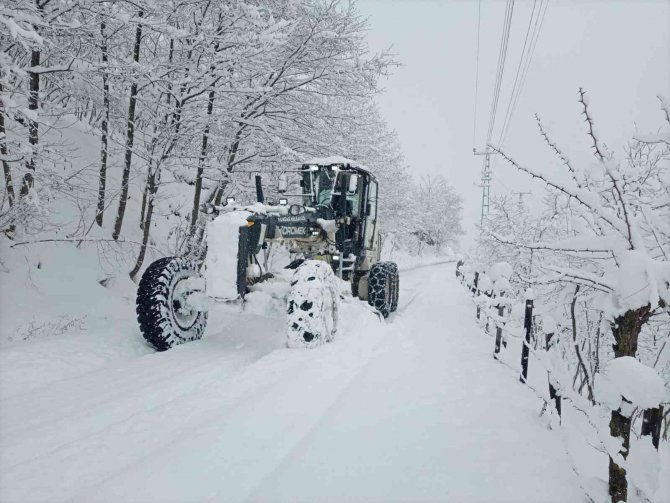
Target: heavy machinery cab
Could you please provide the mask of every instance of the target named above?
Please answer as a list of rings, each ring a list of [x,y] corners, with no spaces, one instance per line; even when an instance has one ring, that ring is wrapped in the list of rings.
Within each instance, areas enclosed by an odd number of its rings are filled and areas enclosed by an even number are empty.
[[[302,165],[300,183],[304,205],[315,208],[319,218],[334,221],[337,226],[334,245],[338,253],[334,255],[333,266],[337,273],[342,266],[342,277],[348,277],[351,270],[369,269],[370,265],[379,260],[379,232],[377,226],[377,206],[378,184],[374,176],[365,168],[350,160],[339,158],[314,159]],[[339,261],[346,262],[339,265]]]

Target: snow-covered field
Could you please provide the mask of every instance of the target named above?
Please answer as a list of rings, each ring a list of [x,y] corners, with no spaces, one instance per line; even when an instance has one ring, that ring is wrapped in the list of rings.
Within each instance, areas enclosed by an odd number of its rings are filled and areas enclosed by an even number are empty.
[[[405,270],[401,274],[400,310],[383,323],[361,303],[350,298],[343,303],[341,329],[335,341],[314,350],[285,349],[283,302],[264,291],[251,294],[246,305],[215,304],[205,339],[157,354],[144,345],[133,322],[132,299],[127,299],[125,313],[103,325],[45,338],[3,342],[1,354],[0,453],[0,500],[4,502],[55,501],[108,502],[199,501],[582,501],[586,499],[557,432],[548,429],[538,414],[542,402],[506,367],[491,359],[492,342],[473,321],[472,304],[454,277],[452,263]]]

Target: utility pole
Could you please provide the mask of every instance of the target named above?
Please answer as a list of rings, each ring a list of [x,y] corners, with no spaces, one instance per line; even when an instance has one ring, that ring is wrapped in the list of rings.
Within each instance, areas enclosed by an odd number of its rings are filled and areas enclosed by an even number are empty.
[[[487,216],[489,212],[490,200],[491,168],[490,161],[490,156],[495,154],[498,152],[491,151],[488,147],[485,151],[481,152],[473,148],[473,155],[485,155],[482,167],[481,180],[482,194],[481,211],[480,224],[482,224],[485,216]]]

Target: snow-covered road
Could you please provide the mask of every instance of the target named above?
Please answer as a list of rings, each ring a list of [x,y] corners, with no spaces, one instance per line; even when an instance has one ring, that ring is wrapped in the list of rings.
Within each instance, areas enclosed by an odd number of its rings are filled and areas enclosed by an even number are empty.
[[[472,305],[453,275],[453,264],[443,264],[402,272],[400,310],[384,323],[353,300],[344,303],[342,329],[334,342],[314,350],[283,349],[283,317],[278,311],[271,316],[255,313],[252,300],[242,313],[237,306],[217,306],[204,339],[163,353],[146,353],[115,361],[87,373],[23,388],[3,388],[0,412],[0,500],[4,502],[57,501],[99,502],[232,501],[510,501],[519,502],[584,500],[557,433],[547,430],[538,417],[540,403],[509,369],[491,359],[492,342],[473,322]]]

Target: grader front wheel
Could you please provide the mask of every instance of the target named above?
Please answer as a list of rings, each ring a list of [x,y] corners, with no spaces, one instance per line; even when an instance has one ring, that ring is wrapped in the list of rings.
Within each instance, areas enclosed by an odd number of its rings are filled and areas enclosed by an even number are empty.
[[[318,346],[333,339],[337,330],[339,299],[339,295],[334,274],[329,264],[321,261],[307,260],[296,269],[291,281],[291,287],[287,302],[287,347],[310,348]]]

